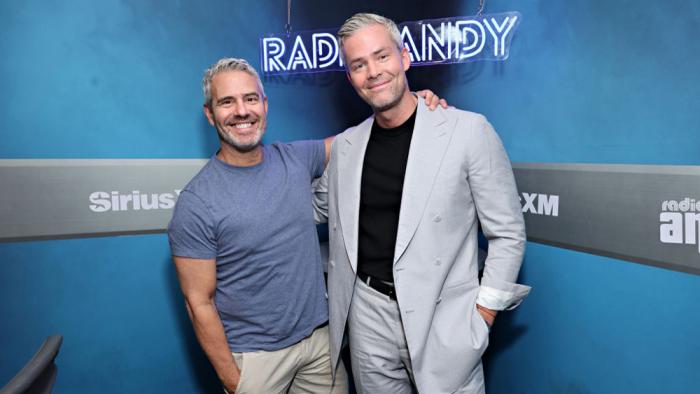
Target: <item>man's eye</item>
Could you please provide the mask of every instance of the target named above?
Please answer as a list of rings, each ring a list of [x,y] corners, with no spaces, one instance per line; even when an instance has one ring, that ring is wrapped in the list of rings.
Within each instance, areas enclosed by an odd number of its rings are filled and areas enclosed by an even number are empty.
[[[230,100],[224,100],[220,102],[220,105],[223,106],[227,106],[232,104],[232,101]]]
[[[388,57],[388,55],[384,54],[383,54],[379,56],[379,59],[382,60],[386,60]]]
[[[356,64],[354,65],[353,65],[352,69],[355,71],[360,70],[363,66],[363,64]]]
[[[249,97],[245,100],[249,103],[256,103],[258,102],[258,98],[256,97]]]

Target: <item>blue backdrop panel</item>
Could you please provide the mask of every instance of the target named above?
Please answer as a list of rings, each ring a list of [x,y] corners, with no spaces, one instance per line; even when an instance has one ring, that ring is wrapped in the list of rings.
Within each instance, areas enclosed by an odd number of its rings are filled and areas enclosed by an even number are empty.
[[[286,19],[286,1],[102,1],[0,2],[1,35],[0,158],[208,158],[216,148],[217,138],[202,116],[200,82],[203,69],[224,55],[258,60],[258,37],[282,30]],[[499,132],[513,161],[688,165],[700,165],[700,104],[700,46],[693,38],[700,24],[700,4],[676,1],[487,1],[487,12],[519,11],[523,16],[506,63],[477,63],[418,68],[408,72],[412,88],[430,87],[457,106],[486,114]],[[194,339],[173,272],[165,235],[0,244],[0,384],[9,381],[49,333],[63,333],[56,393],[92,392],[218,392],[217,381]],[[499,317],[486,360],[489,393],[621,393],[694,392],[700,385],[697,369],[700,346],[696,300],[700,295],[700,277],[530,243],[521,278],[534,289],[520,309]],[[265,78],[265,88],[271,100],[267,141],[323,137],[364,119],[370,112],[350,88],[342,72],[299,77]],[[312,0],[293,2],[293,28],[300,30],[338,26],[355,11],[375,11],[402,21],[474,14],[479,1],[359,1],[335,3]]]
[[[195,341],[168,253],[166,235],[120,237],[0,244],[2,291],[5,302],[1,303],[0,314],[3,318],[0,339],[2,346],[0,380],[5,384],[29,359],[45,337],[53,333],[62,333],[65,338],[58,360],[57,393],[84,393],[105,391],[114,393],[175,391],[184,393],[216,388],[216,378]]]
[[[521,279],[534,287],[526,302],[512,314],[500,316],[492,334],[492,346],[487,352],[488,392],[499,393],[695,393],[698,386],[697,366],[700,349],[696,327],[700,326],[700,316],[695,305],[689,299],[698,294],[698,277],[691,275],[530,243]]]

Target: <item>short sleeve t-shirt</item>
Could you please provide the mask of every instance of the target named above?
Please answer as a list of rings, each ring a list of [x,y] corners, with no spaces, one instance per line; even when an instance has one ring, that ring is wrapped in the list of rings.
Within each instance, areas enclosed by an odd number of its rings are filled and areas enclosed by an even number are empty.
[[[168,228],[171,251],[175,256],[202,259],[215,259],[217,268],[215,303],[222,321],[231,351],[241,352],[278,350],[289,346],[308,336],[315,328],[328,320],[327,300],[318,239],[313,216],[311,182],[324,171],[325,153],[323,141],[301,141],[292,143],[275,143],[263,146],[263,161],[253,167],[234,167],[213,156],[181,192]]]

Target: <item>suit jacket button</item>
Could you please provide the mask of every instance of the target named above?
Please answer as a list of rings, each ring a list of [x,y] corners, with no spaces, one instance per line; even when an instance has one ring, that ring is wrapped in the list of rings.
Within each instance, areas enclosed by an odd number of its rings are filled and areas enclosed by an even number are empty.
[[[329,264],[334,267],[335,265],[335,263],[332,259],[331,261],[330,259]]]
[[[441,221],[441,217],[439,215],[435,215],[434,219],[433,217],[434,222],[439,222]]]

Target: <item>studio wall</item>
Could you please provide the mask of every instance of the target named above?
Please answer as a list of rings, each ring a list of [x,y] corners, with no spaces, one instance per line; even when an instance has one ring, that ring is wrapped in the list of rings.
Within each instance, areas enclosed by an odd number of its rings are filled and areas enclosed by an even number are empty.
[[[259,66],[259,37],[284,30],[287,1],[69,1],[0,2],[0,87],[0,159],[209,158],[217,148],[216,134],[203,117],[200,81],[205,68],[222,56],[244,57]],[[517,11],[523,14],[507,60],[415,68],[408,72],[412,89],[430,88],[456,106],[485,114],[499,133],[513,162],[681,165],[700,166],[700,73],[700,47],[693,35],[700,27],[700,4],[676,1],[492,1],[486,1],[486,12]],[[194,338],[163,234],[0,243],[0,387],[18,371],[48,334],[61,333],[64,338],[55,393],[220,392],[215,376]],[[488,393],[692,393],[700,386],[700,340],[697,335],[700,319],[695,300],[700,296],[700,276],[529,242],[520,281],[534,287],[530,295],[517,310],[499,315],[485,359]],[[336,133],[371,114],[352,90],[342,72],[263,78],[270,105],[266,141],[320,138]],[[295,0],[292,9],[292,28],[298,30],[336,27],[356,11],[372,11],[403,21],[475,14],[479,1],[359,1],[338,3]]]

